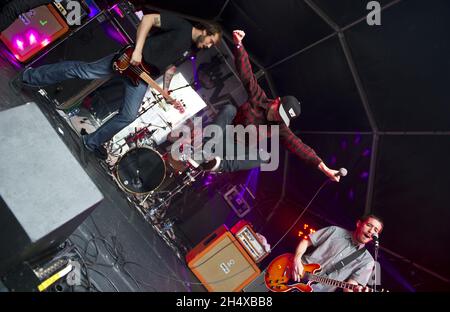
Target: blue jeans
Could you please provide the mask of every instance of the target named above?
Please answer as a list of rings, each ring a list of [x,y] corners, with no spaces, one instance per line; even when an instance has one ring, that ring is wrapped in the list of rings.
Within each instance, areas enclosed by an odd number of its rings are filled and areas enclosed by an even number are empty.
[[[79,61],[64,61],[59,63],[41,66],[35,69],[28,69],[23,74],[23,81],[28,84],[41,87],[57,83],[66,79],[75,78],[89,80],[107,77],[114,73],[111,66],[114,54],[112,54],[98,60],[90,63]],[[139,86],[134,86],[127,78],[123,77],[125,85],[125,95],[119,113],[115,115],[94,132],[86,136],[85,141],[88,148],[94,150],[110,139],[123,128],[134,121],[137,117],[140,106],[147,90],[147,84],[140,80]]]
[[[262,161],[259,156],[259,153],[256,160],[249,160],[248,153],[244,152],[243,157],[245,157],[245,160],[241,160],[233,159],[229,160],[224,157],[221,157],[221,163],[218,171],[227,172],[231,172],[243,170],[248,170],[257,167],[261,165]],[[218,125],[222,130],[225,135],[226,125],[231,125],[234,118],[236,116],[237,110],[235,106],[230,104],[228,104],[223,106],[223,107],[216,118],[214,124]],[[234,151],[239,151],[238,146],[241,145],[243,151],[246,151],[245,146],[238,142],[233,141],[228,143],[234,145]],[[224,155],[226,155],[226,148],[227,140],[231,139],[224,137],[223,141],[224,145]]]

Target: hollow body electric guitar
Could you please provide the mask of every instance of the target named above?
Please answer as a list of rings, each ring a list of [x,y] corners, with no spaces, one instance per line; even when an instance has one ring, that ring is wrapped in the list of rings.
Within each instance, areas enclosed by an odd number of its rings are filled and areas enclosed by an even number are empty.
[[[128,45],[121,50],[113,60],[112,65],[112,69],[120,74],[125,76],[136,86],[138,85],[140,80],[142,80],[162,95],[165,99],[167,103],[172,104],[177,102],[153,80],[150,75],[151,71],[149,65],[142,61],[139,65],[133,65],[130,63],[133,51],[134,51],[134,46]],[[181,106],[174,106],[180,113],[184,113],[184,108],[181,104]]]
[[[304,273],[300,282],[291,281],[292,272],[294,268],[294,255],[287,253],[276,257],[269,265],[266,271],[265,280],[266,287],[273,292],[288,292],[292,291],[309,292],[313,292],[312,283],[319,283],[334,286],[340,288],[353,290],[356,285],[346,282],[334,280],[326,277],[317,275],[321,270],[320,264],[304,264]],[[369,287],[369,292],[375,292],[375,290]],[[386,292],[382,289],[380,290],[376,290],[376,292]]]

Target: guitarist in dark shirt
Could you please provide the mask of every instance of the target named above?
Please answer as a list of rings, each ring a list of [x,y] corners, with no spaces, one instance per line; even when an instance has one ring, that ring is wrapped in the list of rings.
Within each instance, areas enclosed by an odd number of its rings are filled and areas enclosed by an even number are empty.
[[[167,92],[171,80],[177,69],[172,64],[183,57],[184,52],[188,51],[194,46],[200,49],[208,49],[220,41],[222,32],[220,26],[210,23],[204,23],[193,26],[187,21],[169,13],[160,14],[148,14],[144,16],[137,30],[135,49],[132,55],[130,63],[136,65],[144,61],[154,70],[150,75],[155,78],[165,71],[163,89]],[[42,66],[35,69],[27,68],[19,74],[17,78],[11,82],[12,88],[17,89],[39,87],[56,83],[71,78],[94,79],[107,77],[114,73],[111,65],[115,55],[111,54],[99,60],[89,63],[78,61],[68,61]],[[111,139],[114,135],[137,118],[138,111],[147,90],[148,86],[144,81],[140,81],[138,85],[134,85],[124,77],[125,93],[119,113],[115,115],[94,132],[88,135],[82,136],[83,145],[89,152],[94,152],[96,156],[102,159],[107,159],[107,153],[102,144]],[[148,36],[149,32],[154,26],[161,30],[155,34]],[[173,105],[177,108],[182,106],[177,100]]]

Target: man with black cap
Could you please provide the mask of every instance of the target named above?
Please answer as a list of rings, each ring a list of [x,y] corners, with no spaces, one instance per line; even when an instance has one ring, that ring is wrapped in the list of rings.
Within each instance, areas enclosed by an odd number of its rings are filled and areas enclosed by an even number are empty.
[[[240,30],[234,30],[233,34],[235,61],[235,65],[241,80],[248,94],[248,100],[237,109],[232,105],[225,105],[218,115],[215,123],[223,129],[229,124],[240,125],[279,125],[279,134],[281,143],[290,151],[303,161],[317,168],[332,180],[338,182],[341,176],[337,176],[338,171],[328,168],[324,163],[317,155],[314,150],[302,142],[289,128],[290,121],[300,115],[301,109],[299,101],[293,96],[286,96],[274,99],[269,99],[257,82],[257,80],[252,71],[248,56],[242,44],[245,33]],[[263,161],[259,158],[255,160],[251,160],[223,159],[216,156],[211,160],[201,164],[202,169],[209,171],[222,171],[229,172],[254,168],[260,166]],[[268,136],[272,135],[268,132]]]

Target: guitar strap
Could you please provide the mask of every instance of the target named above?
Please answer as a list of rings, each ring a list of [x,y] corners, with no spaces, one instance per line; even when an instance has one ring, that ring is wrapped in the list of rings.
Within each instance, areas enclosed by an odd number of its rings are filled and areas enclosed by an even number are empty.
[[[341,269],[348,264],[357,258],[361,255],[366,251],[366,248],[364,247],[357,250],[328,269],[325,273],[327,275],[328,275],[336,271]]]

